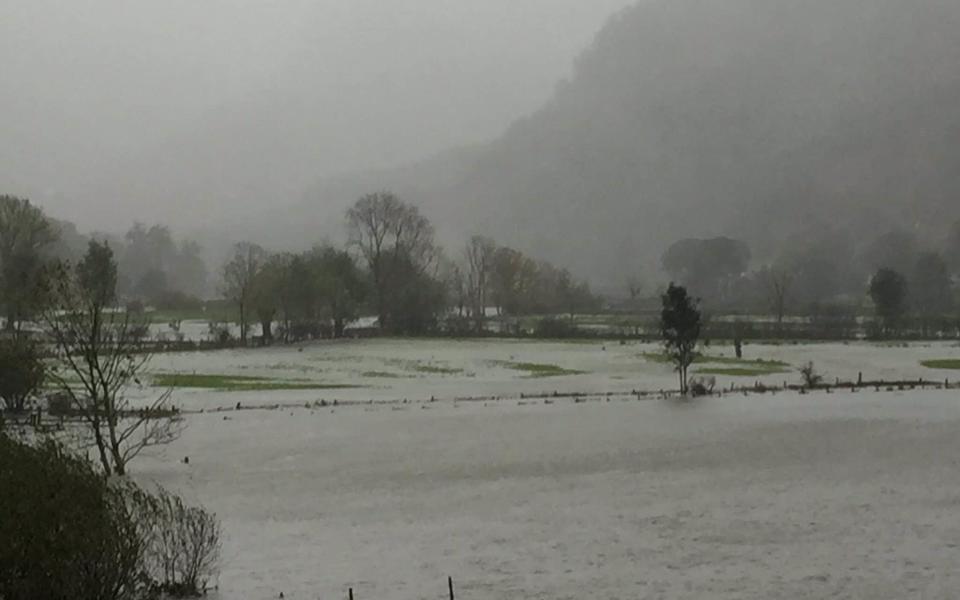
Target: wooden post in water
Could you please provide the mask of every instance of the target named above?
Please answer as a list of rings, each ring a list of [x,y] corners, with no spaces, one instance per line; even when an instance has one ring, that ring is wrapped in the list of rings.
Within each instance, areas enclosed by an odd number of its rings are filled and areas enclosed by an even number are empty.
[[[455,600],[454,589],[453,585],[452,578],[451,576],[448,576],[448,584],[449,596],[449,600]]]
[[[351,588],[353,587],[349,588],[349,600],[354,600],[353,589]]]

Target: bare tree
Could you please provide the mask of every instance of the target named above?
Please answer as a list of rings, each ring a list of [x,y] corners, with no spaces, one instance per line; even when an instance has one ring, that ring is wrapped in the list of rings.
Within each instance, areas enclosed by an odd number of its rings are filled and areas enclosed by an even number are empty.
[[[538,283],[539,275],[539,268],[536,262],[516,250],[506,247],[501,247],[494,253],[491,277],[491,285],[494,302],[501,313],[514,316],[530,312]]]
[[[490,285],[490,277],[494,264],[494,258],[497,248],[495,242],[489,238],[477,235],[472,237],[468,242],[464,251],[467,269],[466,280],[467,293],[469,300],[470,311],[474,319],[476,332],[482,331],[487,303],[487,295]]]
[[[761,274],[762,281],[767,293],[771,307],[777,319],[777,324],[779,328],[782,324],[789,295],[793,281],[793,273],[785,269],[777,268],[769,268],[764,270]]]
[[[144,324],[127,312],[113,308],[118,269],[108,244],[91,241],[87,254],[75,269],[62,265],[53,268],[47,279],[53,302],[43,317],[56,346],[58,365],[50,373],[51,378],[66,396],[86,427],[85,437],[98,452],[101,465],[106,474],[124,475],[128,463],[147,447],[173,442],[182,433],[183,421],[167,406],[171,391],[167,390],[145,405],[133,406],[124,395],[131,386],[140,384],[139,376],[151,356],[140,345],[140,332]]]
[[[468,301],[467,284],[463,271],[459,265],[455,264],[450,264],[448,271],[448,280],[456,309],[459,317],[463,317]]]
[[[393,194],[387,191],[367,195],[358,200],[347,212],[347,222],[350,244],[356,248],[367,264],[372,278],[380,327],[390,329],[389,317],[392,303],[404,285],[412,281],[410,270],[416,275],[425,274],[432,266],[436,266],[439,255],[434,242],[434,229],[428,220],[421,215],[417,207],[405,203]]]
[[[631,319],[631,325],[633,329],[634,335],[639,336],[642,324],[639,314],[641,311],[641,296],[643,289],[643,284],[640,276],[629,276],[626,281],[626,286],[629,299],[629,309],[634,315]]]
[[[247,318],[247,311],[250,307],[256,277],[268,258],[267,252],[261,246],[247,242],[242,242],[235,245],[233,258],[224,265],[222,273],[223,286],[222,295],[236,304],[239,310],[241,342],[246,343],[248,331]]]
[[[627,279],[627,289],[631,303],[631,305],[635,306],[639,300],[642,292],[643,286],[641,279],[635,275]]]

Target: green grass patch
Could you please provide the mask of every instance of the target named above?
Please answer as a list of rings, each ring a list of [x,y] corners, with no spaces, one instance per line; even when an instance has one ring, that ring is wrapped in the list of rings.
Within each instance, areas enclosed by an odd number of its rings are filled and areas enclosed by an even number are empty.
[[[146,313],[147,318],[154,323],[168,323],[172,321],[180,321],[195,320],[219,322],[239,322],[239,309],[235,306],[224,301],[210,301],[198,306],[175,309],[159,309]]]
[[[460,374],[464,372],[464,369],[444,367],[434,365],[416,365],[415,370],[420,373],[429,374],[449,375]]]
[[[280,380],[251,376],[206,374],[158,374],[153,376],[153,383],[154,387],[205,389],[219,391],[263,391],[347,389],[358,387],[353,385],[335,384],[328,384],[303,380]]]
[[[390,358],[382,361],[387,365],[407,371],[415,373],[426,374],[449,375],[464,373],[464,369],[446,367],[426,361],[405,359]]]
[[[755,377],[790,372],[790,365],[784,361],[759,359],[739,359],[735,357],[707,355],[701,355],[694,360],[694,364],[699,365],[696,369],[696,373],[702,375],[714,375],[736,377]],[[666,365],[672,361],[663,353],[648,352],[641,355],[647,361]]]
[[[362,373],[362,376],[366,378],[389,378],[396,379],[411,378],[408,376],[397,373],[382,371],[367,371]]]
[[[696,374],[701,375],[713,375],[737,377],[755,377],[790,372],[786,370],[778,368],[774,369],[757,368],[717,367],[704,367],[696,369]]]
[[[584,374],[584,371],[563,368],[557,365],[525,362],[497,361],[491,361],[491,364],[518,371],[523,371],[527,373],[526,377],[535,378],[541,378]]]
[[[921,365],[927,368],[945,370],[960,370],[960,359],[939,359],[933,360],[921,361]]]
[[[694,364],[715,364],[748,369],[771,371],[781,371],[790,367],[789,363],[777,360],[755,359],[739,359],[735,357],[708,355],[700,355],[695,358]],[[662,353],[648,352],[641,354],[641,357],[649,362],[666,364],[671,362],[670,358]]]
[[[790,367],[789,363],[777,360],[755,359],[738,359],[734,357],[715,356],[705,355],[698,358],[695,362],[701,364],[715,364],[730,365],[744,367],[754,367],[758,369],[775,370],[787,369]]]

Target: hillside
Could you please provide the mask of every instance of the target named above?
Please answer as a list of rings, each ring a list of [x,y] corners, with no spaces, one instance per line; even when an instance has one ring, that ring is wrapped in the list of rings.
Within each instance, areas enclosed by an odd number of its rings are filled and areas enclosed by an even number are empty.
[[[539,111],[516,122],[503,136],[483,148],[432,160],[416,167],[352,178],[355,185],[316,185],[304,203],[277,219],[291,224],[305,218],[339,221],[349,190],[394,188],[424,207],[448,241],[480,231],[609,284],[622,281],[629,270],[655,271],[661,250],[680,237],[727,234],[747,239],[760,259],[776,253],[780,239],[826,225],[845,229],[864,240],[895,226],[937,237],[948,223],[960,217],[960,58],[960,4],[943,0],[820,0],[804,2],[789,0],[652,0],[635,5],[612,18],[578,62],[571,80],[559,84],[554,98]]]

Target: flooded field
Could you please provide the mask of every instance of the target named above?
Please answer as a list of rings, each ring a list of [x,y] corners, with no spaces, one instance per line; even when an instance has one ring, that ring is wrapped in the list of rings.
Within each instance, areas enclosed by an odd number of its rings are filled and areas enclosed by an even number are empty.
[[[441,598],[450,574],[464,598],[863,598],[950,598],[960,583],[954,566],[960,558],[960,394],[956,390],[728,396],[687,402],[653,399],[455,402],[357,405],[306,409],[295,404],[320,396],[333,397],[333,390],[230,391],[177,389],[176,401],[202,406],[269,400],[292,405],[278,410],[248,410],[188,415],[189,427],[180,441],[136,463],[137,478],[161,483],[218,512],[226,532],[219,597],[232,600],[340,598],[353,586],[359,598]],[[638,357],[654,347],[559,343],[371,341],[269,351],[157,357],[154,369],[182,369],[192,364],[198,371],[361,385],[334,391],[342,398],[451,397],[552,389],[622,389],[670,386],[673,376],[668,366]],[[950,373],[924,368],[919,361],[958,355],[950,346],[887,347],[882,346],[748,346],[750,357],[796,364],[814,359],[828,377],[941,377]],[[526,362],[588,372],[559,374],[492,361]],[[795,371],[765,377],[796,380]],[[363,376],[381,369],[398,377]],[[423,365],[450,372],[421,371]]]
[[[554,342],[515,340],[350,340],[264,349],[157,355],[150,364],[156,386],[175,385],[174,401],[183,408],[193,410],[235,406],[294,405],[323,401],[418,401],[500,397],[519,398],[520,394],[582,393],[599,394],[674,389],[678,385],[671,366],[659,359],[659,345],[615,342]],[[913,344],[905,347],[862,343],[848,344],[747,345],[742,360],[736,360],[732,346],[707,347],[704,358],[694,366],[693,372],[717,378],[717,386],[800,383],[799,367],[811,361],[828,382],[839,379],[855,381],[861,372],[866,380],[920,379],[942,381],[946,378],[960,379],[960,370],[926,367],[925,362],[960,358],[960,348],[953,343]]]

